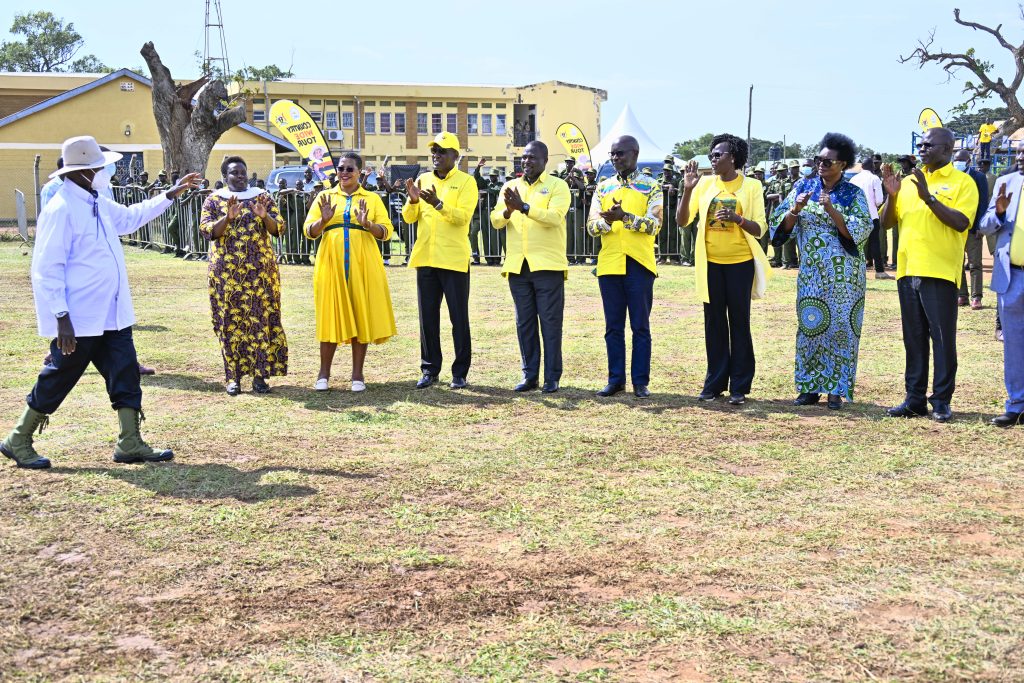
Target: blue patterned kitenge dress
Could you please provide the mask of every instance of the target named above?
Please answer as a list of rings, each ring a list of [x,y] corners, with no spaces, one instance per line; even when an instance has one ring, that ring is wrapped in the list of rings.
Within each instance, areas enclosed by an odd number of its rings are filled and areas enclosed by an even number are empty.
[[[798,393],[824,393],[841,395],[852,402],[856,375],[858,351],[863,319],[866,285],[864,247],[872,227],[863,190],[843,179],[828,193],[832,204],[843,217],[853,241],[841,237],[836,226],[818,202],[823,189],[821,178],[815,177],[798,184],[771,215],[772,243],[780,245],[787,240],[780,228],[781,222],[794,203],[798,192],[811,192],[811,199],[800,214],[790,237],[796,239],[801,258],[797,284],[798,329],[796,343],[795,382]]]

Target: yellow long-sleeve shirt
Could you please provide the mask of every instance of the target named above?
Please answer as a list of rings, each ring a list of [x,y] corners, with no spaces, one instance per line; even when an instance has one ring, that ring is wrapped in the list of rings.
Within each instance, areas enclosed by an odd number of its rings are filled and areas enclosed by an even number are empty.
[[[506,257],[502,272],[506,277],[509,273],[520,274],[524,260],[528,263],[531,271],[561,271],[568,275],[568,264],[566,254],[566,224],[565,219],[571,200],[569,188],[565,181],[542,172],[540,176],[532,185],[524,178],[517,178],[504,184],[497,204],[490,214],[490,219],[495,229],[507,229]],[[516,210],[508,220],[503,216],[506,209],[504,194],[506,188],[516,189],[523,201],[531,207],[527,216]]]
[[[417,223],[416,241],[409,259],[409,267],[434,267],[468,273],[471,255],[469,240],[470,223],[478,201],[478,189],[475,180],[469,175],[455,168],[442,180],[433,172],[423,173],[416,181],[421,189],[434,189],[442,203],[440,212],[422,200],[415,203],[407,201],[402,210],[402,219],[408,223]]]

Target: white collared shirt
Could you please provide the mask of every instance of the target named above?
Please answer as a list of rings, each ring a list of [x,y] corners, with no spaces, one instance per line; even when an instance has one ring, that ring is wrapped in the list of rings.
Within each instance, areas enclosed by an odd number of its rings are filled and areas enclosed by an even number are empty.
[[[862,189],[866,197],[870,218],[874,220],[879,218],[878,209],[884,202],[884,198],[881,181],[875,174],[869,171],[863,170],[853,176],[850,180],[850,182]]]
[[[39,334],[49,339],[57,336],[57,313],[67,310],[77,337],[101,336],[105,330],[120,330],[132,325],[135,320],[123,252],[119,236],[132,233],[164,212],[173,203],[163,194],[131,206],[123,206],[104,196],[96,197],[73,182],[64,182],[54,197],[44,208],[37,221],[36,240],[31,268]]]

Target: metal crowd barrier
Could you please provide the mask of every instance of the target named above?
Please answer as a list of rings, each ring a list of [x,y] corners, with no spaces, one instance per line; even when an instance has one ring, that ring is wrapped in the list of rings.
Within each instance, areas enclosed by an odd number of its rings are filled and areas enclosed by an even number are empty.
[[[165,213],[125,239],[126,243],[144,248],[154,248],[187,259],[206,259],[210,244],[199,232],[202,206],[210,190],[187,193],[174,201],[174,205]],[[284,232],[272,241],[279,263],[308,265],[313,262],[319,241],[306,239],[302,227],[314,196],[310,193],[291,190],[272,194],[284,221]],[[482,190],[471,222],[469,240],[475,263],[499,265],[505,254],[505,230],[495,230],[488,217],[498,200],[499,190]],[[586,224],[591,193],[572,188],[570,208],[566,217],[566,253],[570,264],[587,264],[595,259],[600,248],[600,240],[586,233]],[[388,210],[395,231],[389,243],[380,245],[385,262],[394,265],[405,265],[416,241],[416,224],[402,221],[401,208],[407,198],[404,192],[377,191]],[[664,224],[656,240],[656,255],[661,262],[677,263],[686,257],[685,235],[676,227],[674,217],[677,198],[675,193],[666,193]],[[139,186],[113,187],[115,200],[127,205],[147,199],[148,193]]]

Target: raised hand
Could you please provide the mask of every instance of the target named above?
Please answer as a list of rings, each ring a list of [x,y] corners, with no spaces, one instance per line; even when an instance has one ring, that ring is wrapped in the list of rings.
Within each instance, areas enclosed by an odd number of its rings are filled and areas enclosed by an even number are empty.
[[[230,196],[227,201],[226,212],[227,219],[229,223],[234,221],[239,216],[241,209],[241,205],[235,196]]]
[[[889,196],[894,196],[899,193],[901,185],[901,181],[896,175],[889,164],[883,164],[881,168],[882,182],[884,188]]]
[[[1000,186],[999,192],[995,200],[995,205],[996,213],[1004,216],[1013,197],[1013,193],[1007,193],[1007,184],[1005,183]]]
[[[419,193],[423,200],[434,208],[436,209],[441,202],[434,188],[428,188],[424,189],[420,189]]]
[[[715,215],[716,220],[727,223],[740,223],[743,219],[735,210],[727,208],[720,208]]]
[[[613,199],[611,208],[599,214],[606,223],[611,224],[617,221],[623,221],[625,214],[621,207],[621,201]]]
[[[203,179],[199,173],[190,173],[178,179],[178,181],[167,193],[168,198],[172,199],[176,198],[186,191],[192,189],[198,189]]]
[[[521,211],[524,203],[518,191],[518,189],[510,187],[506,187],[503,197],[507,208],[513,211]]]
[[[356,220],[359,225],[365,229],[369,229],[371,223],[368,218],[368,208],[365,200],[360,198],[356,213]]]
[[[926,177],[922,171],[918,168],[914,168],[912,172],[913,176],[911,180],[917,188],[919,196],[922,200],[927,202],[930,195]]]
[[[486,159],[485,157],[481,157],[478,162],[477,167],[478,169],[482,168],[485,164],[486,163]]]
[[[822,208],[826,212],[830,212],[833,208],[830,197],[829,193],[823,189],[819,197],[818,201]]]
[[[320,210],[322,225],[327,225],[335,215],[335,209],[327,194],[321,194],[318,201],[318,206]]]
[[[411,203],[417,203],[419,200],[421,195],[421,191],[418,183],[413,181],[414,180],[410,178],[406,180],[405,186],[408,196]]]
[[[685,167],[683,175],[683,183],[684,189],[692,190],[697,184],[699,180],[698,164],[695,160],[691,160]]]
[[[811,194],[810,192],[805,192],[797,195],[793,207],[793,213],[798,214],[804,209],[810,200]]]
[[[262,219],[267,216],[268,206],[271,198],[267,195],[262,195],[257,197],[255,202],[253,204],[253,211],[256,216]]]

